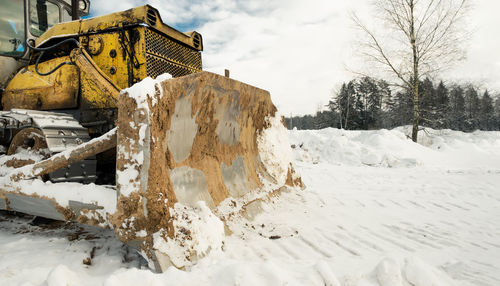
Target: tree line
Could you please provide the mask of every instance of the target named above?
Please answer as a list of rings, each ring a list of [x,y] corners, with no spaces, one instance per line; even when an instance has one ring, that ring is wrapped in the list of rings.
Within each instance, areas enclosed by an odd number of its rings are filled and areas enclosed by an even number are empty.
[[[378,80],[368,77],[362,77],[343,84],[338,92],[336,92],[323,111],[318,111],[315,115],[295,116],[285,118],[288,129],[320,129],[330,127],[352,130],[367,130],[384,128],[388,129],[403,125],[411,125],[413,120],[413,90],[405,89],[394,91],[386,81]],[[420,120],[421,126],[437,129],[450,129],[468,132],[476,130],[500,130],[500,96],[495,100],[487,90],[483,91],[471,84],[446,84],[442,81],[435,83],[428,77],[419,83],[421,97],[419,103]]]

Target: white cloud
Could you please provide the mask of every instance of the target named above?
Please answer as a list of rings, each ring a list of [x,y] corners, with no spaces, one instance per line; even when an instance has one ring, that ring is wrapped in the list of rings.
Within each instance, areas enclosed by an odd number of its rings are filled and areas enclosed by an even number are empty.
[[[91,1],[90,8],[92,14],[97,15],[101,15],[114,12],[126,10],[135,7],[139,6],[144,4],[144,1],[136,0],[99,0],[97,1]]]
[[[203,57],[204,69],[222,74],[225,67],[231,71],[231,77],[270,91],[274,102],[283,113],[288,114],[314,113],[319,105],[327,104],[333,89],[354,76],[346,70],[345,64],[352,65],[354,32],[348,15],[350,10],[356,10],[366,18],[369,0],[354,0],[350,1],[338,0],[268,0],[234,1],[224,0],[206,1],[150,0],[146,2],[159,10],[164,21],[171,25],[185,24],[194,21],[201,24],[198,30],[203,35],[205,49]],[[483,82],[486,86],[500,91],[500,82],[496,79],[500,71],[499,40],[495,29],[500,25],[500,20],[490,11],[499,10],[500,0],[481,0],[471,15],[471,21],[477,28],[469,49],[469,60],[457,67],[446,75],[458,79],[470,79]],[[133,0],[93,1],[95,14],[101,14],[122,10],[143,4],[147,1]]]
[[[462,63],[447,73],[446,75],[456,80],[465,80],[474,82],[484,88],[487,88],[495,93],[500,93],[500,39],[498,29],[500,26],[500,19],[495,12],[500,10],[500,1],[496,0],[482,0],[480,1],[475,1],[475,8],[470,12],[469,26],[472,32],[472,36],[468,45],[466,61]]]

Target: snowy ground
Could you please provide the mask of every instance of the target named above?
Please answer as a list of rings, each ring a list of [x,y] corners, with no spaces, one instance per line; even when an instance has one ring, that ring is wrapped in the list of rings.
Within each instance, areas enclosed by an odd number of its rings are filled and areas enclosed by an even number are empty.
[[[406,138],[404,128],[387,131],[346,131],[331,129],[316,131],[290,131],[290,142],[293,146],[297,168],[308,188],[300,193],[288,193],[274,200],[253,222],[233,227],[234,234],[226,239],[224,252],[213,253],[186,271],[171,268],[164,274],[152,274],[138,256],[116,240],[111,232],[73,224],[33,224],[30,218],[0,212],[0,285],[291,285],[383,285],[500,285],[500,132],[476,132],[468,134],[450,131],[422,131],[420,144],[415,144]]]

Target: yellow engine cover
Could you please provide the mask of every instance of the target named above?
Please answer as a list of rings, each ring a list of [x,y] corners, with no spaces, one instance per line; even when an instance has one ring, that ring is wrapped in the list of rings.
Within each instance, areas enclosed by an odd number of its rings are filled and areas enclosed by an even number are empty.
[[[67,109],[78,107],[79,82],[80,81],[77,67],[73,65],[65,65],[58,69],[53,73],[47,76],[39,76],[36,72],[33,64],[25,68],[20,70],[16,76],[11,80],[2,96],[2,102],[3,110],[8,110],[16,108],[39,110]],[[69,57],[60,57],[39,64],[38,68],[40,72],[47,72],[51,70],[61,63],[69,60]]]

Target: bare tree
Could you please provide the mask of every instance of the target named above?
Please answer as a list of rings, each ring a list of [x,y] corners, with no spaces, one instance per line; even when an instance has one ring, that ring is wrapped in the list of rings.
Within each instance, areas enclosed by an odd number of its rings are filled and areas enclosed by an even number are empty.
[[[464,52],[462,48],[462,41],[467,34],[462,26],[465,14],[469,9],[469,0],[373,0],[380,19],[386,24],[385,37],[371,29],[353,13],[352,18],[355,24],[367,37],[362,43],[361,48],[362,54],[379,66],[383,67],[397,78],[401,87],[411,90],[413,95],[413,117],[412,140],[417,141],[420,116],[419,105],[419,80],[426,76],[431,76],[455,62],[464,58]]]

